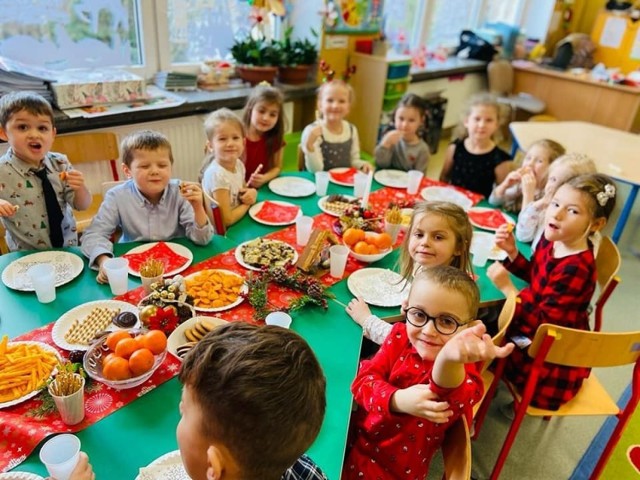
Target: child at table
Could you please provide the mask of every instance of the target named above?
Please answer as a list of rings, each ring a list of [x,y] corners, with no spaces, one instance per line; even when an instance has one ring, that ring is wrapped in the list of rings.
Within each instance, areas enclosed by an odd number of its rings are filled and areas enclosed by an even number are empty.
[[[85,184],[83,173],[72,168],[65,154],[50,152],[56,133],[52,106],[40,95],[30,92],[12,92],[0,98],[0,139],[8,142],[10,148],[0,159],[0,219],[6,230],[6,243],[11,251],[56,248],[78,245],[76,225],[71,208],[84,211],[91,205],[92,197]]]
[[[245,179],[248,186],[258,188],[267,183],[280,174],[282,167],[282,159],[283,155],[285,122],[283,108],[284,98],[281,92],[277,88],[267,85],[259,85],[253,89],[246,103],[243,118],[244,126],[246,130],[244,163],[245,167]]]
[[[108,279],[103,267],[104,261],[113,256],[112,236],[119,227],[122,232],[119,242],[167,240],[185,236],[198,245],[207,245],[215,232],[205,212],[202,190],[197,183],[171,180],[173,157],[170,142],[162,133],[146,130],[133,133],[124,138],[121,143],[122,169],[128,180],[112,188],[107,192],[93,221],[82,237],[82,251],[89,259],[89,265],[99,270],[96,280],[100,283],[107,283]]]
[[[407,93],[401,99],[392,114],[394,129],[385,133],[375,150],[375,162],[377,168],[388,168],[407,171],[412,170],[426,171],[429,158],[429,148],[424,138],[421,137],[425,121],[425,107],[424,102],[417,94]]]
[[[494,96],[487,94],[480,94],[471,98],[459,129],[462,133],[461,137],[453,141],[447,149],[442,170],[440,176],[440,180],[489,197],[494,185],[502,183],[514,166],[509,154],[498,147],[494,138],[499,131],[500,125],[501,108]]]
[[[414,275],[426,268],[442,265],[450,265],[463,271],[471,277],[473,276],[469,252],[472,236],[472,228],[467,215],[461,207],[450,202],[430,201],[416,204],[411,220],[400,251],[400,262],[401,274],[406,281],[411,281]],[[382,344],[394,326],[372,314],[363,298],[358,297],[351,300],[347,306],[346,311],[351,318],[363,328],[363,335],[377,344]]]
[[[325,82],[318,88],[317,106],[319,118],[303,130],[301,141],[301,147],[304,152],[306,169],[313,172],[340,167],[353,167],[368,173],[372,168],[368,162],[360,159],[360,149],[357,127],[345,120],[354,99],[354,93],[352,87],[344,81],[338,79]]]
[[[544,230],[545,226],[544,220],[545,212],[549,203],[559,186],[563,184],[570,179],[583,174],[596,173],[596,169],[595,162],[585,155],[576,153],[569,153],[558,158],[550,167],[548,173],[548,178],[544,190],[544,195],[539,199],[531,203],[522,209],[519,215],[515,231],[517,240],[523,242],[532,242],[532,248],[535,249]]]
[[[200,176],[204,192],[218,205],[224,225],[229,226],[240,220],[248,211],[251,206],[256,203],[257,195],[256,189],[248,187],[245,181],[245,167],[240,159],[244,149],[244,127],[240,119],[229,109],[223,108],[211,113],[206,119],[204,125],[207,138],[207,146],[208,154],[203,163]]]
[[[488,276],[505,295],[517,291],[508,274],[510,272],[527,281],[529,285],[518,293],[520,299],[507,334],[510,338],[521,336],[524,342],[509,359],[505,371],[508,379],[519,388],[523,388],[529,374],[533,359],[527,355],[526,348],[534,336],[539,325],[546,323],[582,330],[589,330],[589,305],[595,289],[596,271],[594,255],[589,237],[604,227],[615,205],[616,187],[612,179],[602,174],[589,174],[575,177],[560,186],[554,194],[546,211],[544,234],[530,261],[517,251],[513,235],[504,225],[496,232],[496,245],[507,252],[509,258],[502,263],[495,263],[488,268]],[[589,376],[589,369],[545,364],[538,383],[539,387],[531,405],[541,408],[555,410],[575,396],[582,384],[583,380]]]
[[[404,311],[407,323],[397,322],[377,354],[370,360],[363,361],[351,388],[358,407],[352,415],[347,455],[342,474],[342,480],[361,479],[426,478],[432,456],[440,447],[447,429],[461,415],[466,415],[470,422],[472,406],[482,398],[483,381],[474,363],[508,355],[513,348],[513,344],[496,348],[481,322],[474,321],[479,302],[479,291],[473,279],[460,269],[449,266],[437,266],[422,270],[415,276]]]
[[[520,168],[509,173],[503,182],[494,188],[488,201],[493,205],[502,206],[504,210],[517,213],[524,209],[532,202],[540,199],[544,193],[544,189],[547,179],[549,168],[552,162],[565,153],[564,147],[557,142],[549,139],[542,139],[533,143],[526,152]]]

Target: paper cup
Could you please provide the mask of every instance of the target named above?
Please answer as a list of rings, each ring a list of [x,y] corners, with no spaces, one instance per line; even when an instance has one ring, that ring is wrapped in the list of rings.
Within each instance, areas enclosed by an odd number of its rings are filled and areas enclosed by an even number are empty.
[[[361,172],[357,172],[354,176],[354,182],[353,193],[354,197],[358,198],[362,198],[364,195],[366,190],[369,177],[367,173]]]
[[[330,275],[335,278],[342,278],[345,269],[349,251],[348,247],[341,245],[334,245],[329,248],[330,254]]]
[[[113,295],[120,295],[126,293],[128,289],[128,260],[125,258],[109,258],[102,264],[106,272]]]
[[[79,460],[80,444],[79,438],[71,434],[62,434],[49,439],[42,447],[39,454],[40,460],[45,466],[49,474],[57,480],[69,480],[72,472]]]
[[[55,269],[53,265],[46,263],[37,264],[29,268],[28,273],[37,296],[38,301],[42,303],[50,303],[56,299],[55,282]]]
[[[392,240],[392,244],[396,245],[394,244],[397,242],[397,238],[402,227],[402,224],[396,224],[390,223],[385,220],[385,232],[389,234],[390,235]]]
[[[493,247],[489,242],[478,242],[474,247],[472,258],[472,265],[479,267],[484,267],[487,262]]]
[[[408,174],[407,193],[413,195],[417,193],[422,179],[424,175],[423,171],[415,170],[411,170],[407,172]]]
[[[325,196],[327,193],[330,173],[326,171],[319,171],[315,172],[316,194],[319,196]]]
[[[50,394],[54,401],[58,411],[60,414],[63,422],[68,425],[74,425],[82,421],[85,417],[84,400],[84,391],[85,379],[76,373],[75,376],[79,377],[81,382],[80,388],[75,392],[70,395],[62,396],[55,395],[53,391],[56,380],[55,380],[50,384],[48,389]]]
[[[291,316],[285,312],[270,312],[266,317],[264,322],[268,325],[272,325],[279,326],[285,328],[289,328],[290,324],[291,324],[292,320]]]
[[[296,219],[296,243],[301,246],[306,246],[310,238],[313,227],[313,218],[306,216],[301,216]]]
[[[163,275],[157,275],[159,276],[151,277],[147,277],[141,276],[141,281],[144,288],[144,291],[146,295],[150,294],[152,290],[151,286],[155,283],[158,283],[163,281]]]

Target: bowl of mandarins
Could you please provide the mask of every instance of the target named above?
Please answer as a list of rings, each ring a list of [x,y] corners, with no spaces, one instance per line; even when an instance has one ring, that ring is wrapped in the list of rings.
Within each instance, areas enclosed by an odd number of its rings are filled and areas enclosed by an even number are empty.
[[[165,359],[167,352],[167,338],[163,331],[156,330],[128,329],[110,332],[99,338],[86,352],[83,361],[84,369],[90,377],[108,386],[118,390],[136,387],[148,380]]]
[[[366,263],[370,263],[378,261],[382,259],[392,251],[392,238],[387,232],[380,233],[362,230],[355,228],[349,228],[343,232],[343,243],[349,248],[349,252],[355,259]]]

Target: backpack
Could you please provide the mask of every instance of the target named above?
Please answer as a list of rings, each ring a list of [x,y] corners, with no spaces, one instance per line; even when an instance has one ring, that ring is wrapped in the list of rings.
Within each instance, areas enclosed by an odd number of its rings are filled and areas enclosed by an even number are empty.
[[[464,58],[480,60],[488,62],[492,60],[497,51],[491,44],[470,30],[463,30],[460,35],[460,44],[454,53],[460,58]]]

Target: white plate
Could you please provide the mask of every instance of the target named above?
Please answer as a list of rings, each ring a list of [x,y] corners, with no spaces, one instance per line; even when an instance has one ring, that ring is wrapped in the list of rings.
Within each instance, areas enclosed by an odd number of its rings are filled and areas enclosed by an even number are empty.
[[[408,182],[408,174],[406,171],[390,169],[385,169],[381,170],[377,170],[374,174],[374,179],[379,183],[385,186],[396,188],[407,188]]]
[[[175,356],[178,360],[183,361],[177,354],[177,348],[189,341],[184,334],[185,330],[193,327],[200,317],[195,317],[191,318],[181,324],[172,332],[167,341],[167,346],[168,352]],[[228,323],[227,321],[217,317],[206,316],[205,318],[217,325]]]
[[[433,186],[424,188],[421,192],[422,198],[426,200],[445,201],[456,204],[463,208],[465,211],[469,209],[473,206],[472,200],[462,193],[451,187]]]
[[[186,258],[187,260],[183,265],[173,270],[164,273],[162,277],[171,277],[183,271],[190,266],[193,260],[193,254],[187,247],[173,242],[164,242],[167,246],[177,254]],[[132,249],[126,252],[126,254],[136,254],[144,252],[156,246],[159,242],[152,242],[132,248]],[[129,274],[140,278],[140,273],[129,267]]]
[[[55,267],[56,287],[63,285],[71,281],[81,273],[84,267],[84,261],[80,256],[66,251],[41,251],[16,259],[7,266],[2,273],[2,280],[5,285],[10,288],[23,291],[34,291],[31,281],[27,273],[29,268],[37,264],[50,263]]]
[[[355,296],[359,296],[363,297],[366,303],[373,305],[384,307],[391,307],[400,306],[403,300],[408,297],[410,285],[408,282],[403,281],[401,275],[388,269],[374,268],[365,268],[354,272],[349,276],[347,285],[351,293]]]
[[[45,478],[38,475],[32,473],[24,472],[13,471],[13,472],[0,473],[0,480],[45,480]]]
[[[88,350],[90,346],[81,344],[70,343],[65,340],[65,335],[76,319],[83,319],[95,308],[107,308],[114,309],[119,308],[122,312],[126,311],[131,312],[138,316],[138,307],[127,302],[115,300],[99,300],[82,304],[75,307],[65,313],[55,322],[51,333],[54,343],[61,348],[69,351],[76,350]],[[118,330],[123,329],[112,323],[107,326],[105,330]],[[125,329],[138,327],[140,324],[139,318],[135,325],[131,327],[123,328]]]
[[[341,173],[345,172],[349,170],[354,167],[336,167],[338,168],[333,168],[329,170],[330,175],[329,176],[329,181],[335,184],[349,187],[353,187],[354,183],[353,182],[349,183],[340,181],[333,178],[333,177],[330,172],[337,173]]]
[[[482,224],[475,221],[470,214],[473,212],[477,212],[480,213],[489,211],[496,210],[501,213],[504,218],[506,223],[516,223],[511,217],[504,213],[496,209],[492,208],[479,207],[475,207],[468,210],[469,220],[472,225],[478,228],[491,231],[496,231],[498,227],[486,226]]]
[[[242,294],[248,292],[248,287],[246,282],[240,287],[240,294],[237,299],[233,303],[220,307],[210,308],[206,308],[199,306],[194,306],[194,310],[202,312],[218,312],[228,310],[232,308],[241,303],[244,299]],[[205,269],[191,274],[185,277],[185,281],[189,280],[199,274],[203,271],[208,270],[213,270],[225,273],[225,274],[234,275],[244,280],[242,276],[232,271],[224,269]]]
[[[152,468],[149,474],[142,473],[135,477],[135,480],[143,480],[161,478],[170,478],[174,480],[191,480],[184,468],[179,449],[165,454],[152,461],[146,468],[151,467],[155,467],[157,468]],[[162,474],[166,472],[166,476]]]
[[[332,196],[333,195],[328,195],[323,197],[318,200],[318,207],[325,213],[332,216],[336,217],[340,217],[342,215],[340,214],[332,211],[328,209],[324,205],[328,198]],[[349,195],[340,195],[343,197],[349,200],[354,200],[357,198],[356,197]],[[353,205],[356,206],[356,204]]]
[[[58,351],[53,347],[45,343],[37,341],[9,341],[8,345],[22,344],[37,345],[43,349],[51,352],[55,354],[59,362],[63,361]],[[0,403],[0,409],[18,404],[35,396],[43,389],[36,389],[18,398],[10,401]],[[50,378],[56,373],[57,369],[55,366],[49,377]]]
[[[279,240],[263,239],[257,239],[244,242],[236,247],[235,252],[235,257],[238,263],[245,268],[250,270],[257,271],[262,270],[261,267],[257,267],[249,264],[245,262],[241,252],[243,247],[248,244],[252,242],[257,240],[261,240],[266,243],[273,243],[285,245],[291,249],[293,253],[293,257],[289,264],[295,264],[298,258],[298,255],[295,249],[290,245],[285,242]],[[272,262],[270,265],[274,265]]]
[[[257,217],[256,216],[263,206],[264,202],[257,203],[250,207],[249,212],[250,217],[257,222],[265,225],[274,226],[282,226],[289,225],[295,223],[296,219],[302,215],[302,210],[299,206],[289,202],[270,200],[271,203],[287,206],[298,206],[298,214],[293,220],[284,222],[273,222],[265,221]]]
[[[507,256],[507,252],[495,246],[495,236],[493,233],[477,231],[474,231],[470,248],[470,251],[473,255],[479,243],[490,243],[492,247],[490,254],[488,257],[489,260],[503,261]]]
[[[307,179],[293,176],[280,176],[282,177],[277,177],[269,182],[268,186],[271,191],[276,194],[282,196],[295,198],[308,196],[314,194],[316,191],[315,183]]]

